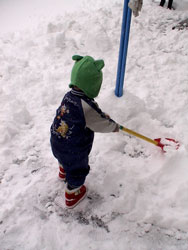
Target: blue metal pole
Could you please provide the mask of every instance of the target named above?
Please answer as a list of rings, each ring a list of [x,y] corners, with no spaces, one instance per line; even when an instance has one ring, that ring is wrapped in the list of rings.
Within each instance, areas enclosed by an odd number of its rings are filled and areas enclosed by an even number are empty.
[[[131,16],[132,12],[128,5],[129,0],[124,0],[124,5],[122,23],[121,33],[120,46],[119,53],[118,66],[116,82],[116,86],[115,91],[116,96],[121,97],[123,94],[123,87],[125,71],[127,54],[128,48],[129,35],[130,31]]]
[[[125,33],[127,17],[128,4],[128,0],[124,0],[123,14],[122,19],[121,33],[120,42],[119,54],[118,63],[117,74],[116,81],[116,85],[115,92],[116,96],[119,96],[119,90],[120,84],[121,72],[122,58],[124,46]]]
[[[131,16],[132,12],[130,8],[128,8],[127,18],[126,29],[124,44],[123,56],[122,61],[121,70],[120,83],[119,92],[119,96],[122,96],[123,94],[124,77],[125,76],[126,62],[127,58],[128,46],[130,30]]]

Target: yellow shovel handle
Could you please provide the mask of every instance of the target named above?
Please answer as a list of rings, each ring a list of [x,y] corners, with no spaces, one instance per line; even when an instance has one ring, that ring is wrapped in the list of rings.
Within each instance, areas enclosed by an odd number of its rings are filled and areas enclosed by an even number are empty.
[[[126,132],[130,134],[140,138],[157,146],[158,144],[158,142],[145,136],[138,133],[134,131],[124,127],[120,125],[120,127],[119,128],[125,132]]]

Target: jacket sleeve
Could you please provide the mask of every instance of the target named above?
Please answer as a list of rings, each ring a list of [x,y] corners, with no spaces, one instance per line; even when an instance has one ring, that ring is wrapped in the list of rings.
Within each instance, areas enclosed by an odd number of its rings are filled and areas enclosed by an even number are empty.
[[[86,127],[87,127],[93,131],[96,132],[106,133],[114,131],[118,125],[119,124],[115,123],[112,119],[106,117],[105,113],[104,113],[98,108],[97,104],[93,102],[93,103],[95,106],[95,108],[94,108],[88,104],[88,103],[83,100],[82,101],[82,106],[85,118],[86,123]]]

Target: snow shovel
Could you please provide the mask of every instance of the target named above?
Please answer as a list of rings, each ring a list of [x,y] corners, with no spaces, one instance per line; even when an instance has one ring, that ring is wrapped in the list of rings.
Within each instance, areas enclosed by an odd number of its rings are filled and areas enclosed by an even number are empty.
[[[176,149],[177,150],[180,146],[179,142],[174,140],[175,139],[167,138],[164,139],[160,138],[154,139],[154,140],[149,138],[134,131],[124,127],[120,125],[119,129],[123,130],[123,131],[140,138],[157,146],[161,148],[163,152],[166,152],[166,150],[164,150],[168,147],[172,147]],[[164,148],[165,146],[165,149]]]

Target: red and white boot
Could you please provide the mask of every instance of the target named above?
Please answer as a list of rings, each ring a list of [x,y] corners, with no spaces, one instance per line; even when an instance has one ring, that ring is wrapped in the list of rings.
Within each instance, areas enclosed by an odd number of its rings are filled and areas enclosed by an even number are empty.
[[[72,190],[70,190],[67,188],[66,187],[65,194],[65,203],[67,208],[73,208],[77,205],[86,197],[87,189],[85,185],[81,185],[83,186],[76,188]]]
[[[63,181],[66,181],[66,174],[64,169],[62,165],[60,163],[59,165],[59,179]]]

